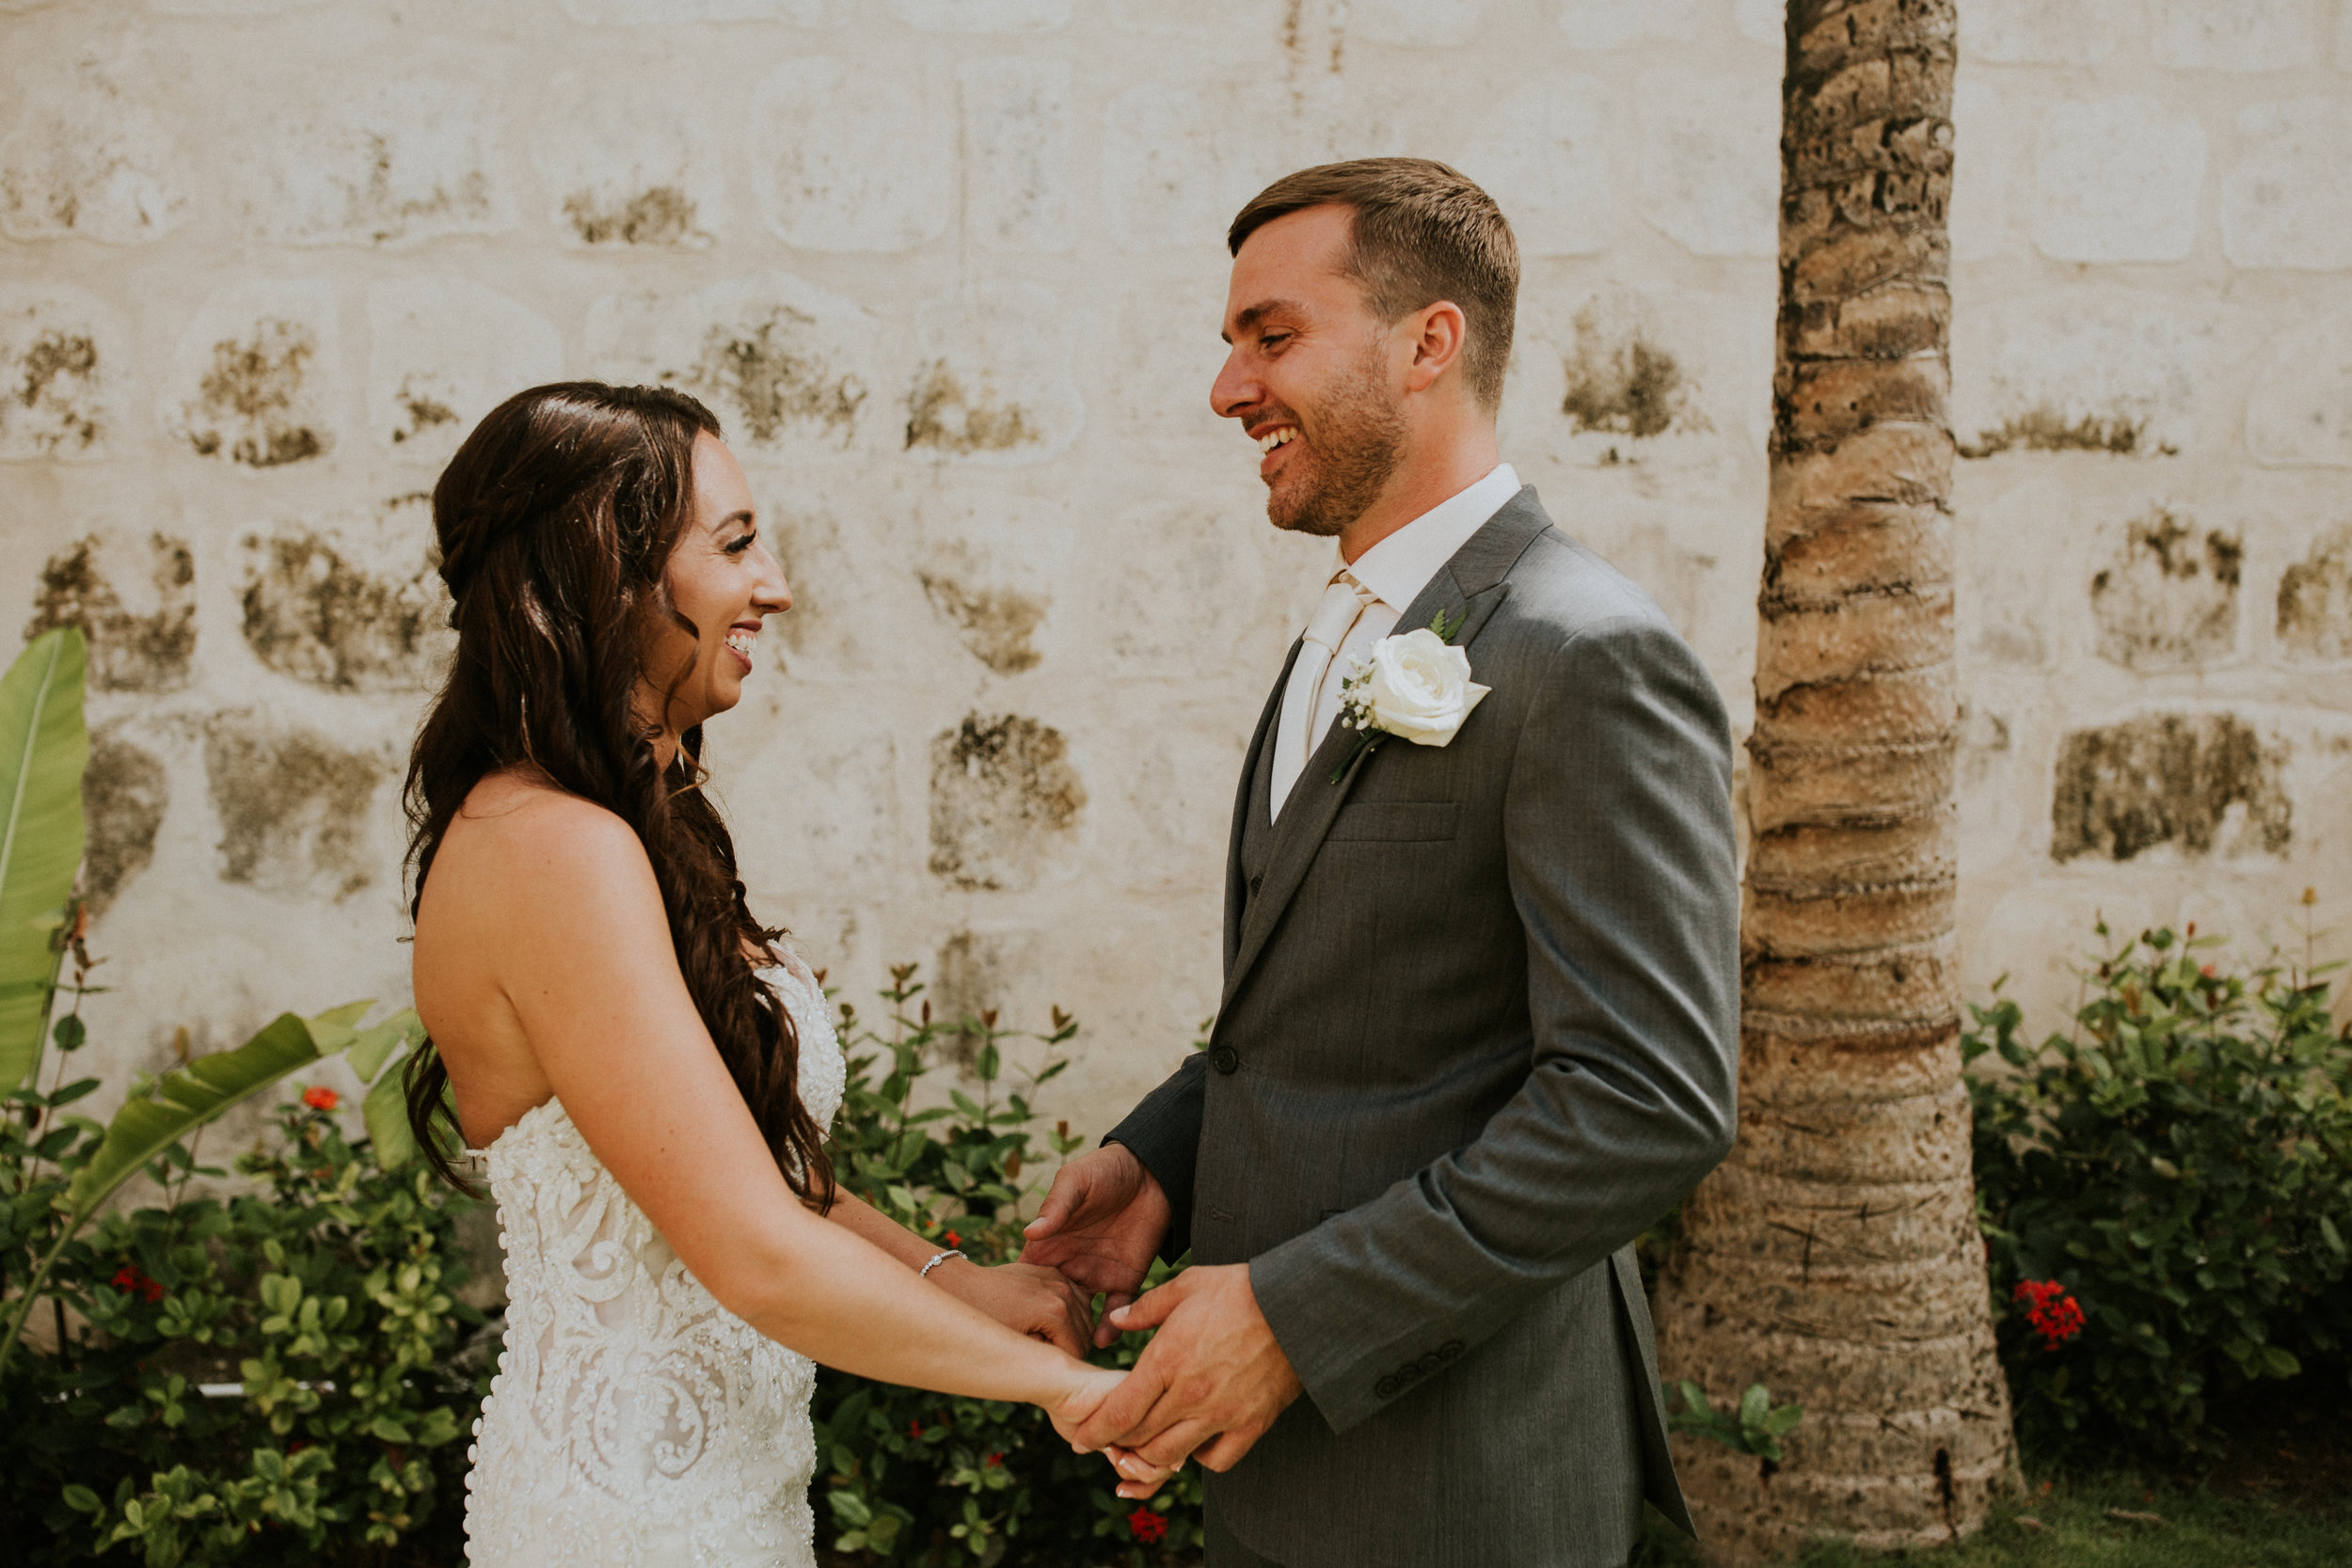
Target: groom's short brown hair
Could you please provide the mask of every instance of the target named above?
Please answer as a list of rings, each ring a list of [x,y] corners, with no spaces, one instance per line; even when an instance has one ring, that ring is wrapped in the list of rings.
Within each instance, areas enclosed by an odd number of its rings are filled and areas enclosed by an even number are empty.
[[[1463,367],[1472,391],[1488,410],[1498,406],[1513,336],[1519,262],[1515,238],[1500,210],[1485,191],[1454,168],[1433,160],[1390,156],[1314,166],[1283,177],[1250,200],[1232,220],[1228,247],[1236,256],[1250,234],[1273,219],[1311,207],[1335,204],[1351,209],[1352,247],[1346,270],[1362,287],[1375,312],[1389,321],[1443,299],[1462,309],[1468,327]]]

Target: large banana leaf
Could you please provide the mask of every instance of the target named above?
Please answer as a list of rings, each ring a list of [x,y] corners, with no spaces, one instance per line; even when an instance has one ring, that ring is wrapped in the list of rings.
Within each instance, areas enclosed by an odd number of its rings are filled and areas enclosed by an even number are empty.
[[[82,706],[87,649],[79,628],[64,627],[43,633],[25,648],[0,681],[0,1094],[19,1086],[38,1069],[57,961],[53,941],[68,903],[85,844],[80,787],[89,751]]]

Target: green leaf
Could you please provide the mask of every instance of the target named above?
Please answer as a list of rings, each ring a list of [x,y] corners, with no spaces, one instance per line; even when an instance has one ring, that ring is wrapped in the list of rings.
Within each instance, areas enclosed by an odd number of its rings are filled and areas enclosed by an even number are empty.
[[[2291,1353],[2278,1346],[2265,1345],[2261,1348],[2257,1357],[2262,1373],[2271,1378],[2283,1380],[2296,1375],[2302,1370],[2299,1359]]]
[[[404,1073],[390,1070],[374,1079],[363,1101],[362,1114],[378,1164],[387,1171],[402,1169],[418,1150],[408,1117]]]
[[[404,1045],[412,1047],[425,1037],[421,1022],[413,1009],[404,1009],[358,1035],[345,1049],[345,1060],[362,1083],[373,1083],[394,1052]]]
[[[1740,1406],[1739,1418],[1743,1429],[1753,1429],[1761,1427],[1770,1409],[1770,1394],[1765,1385],[1758,1383],[1750,1386],[1743,1393]]]
[[[104,1505],[97,1494],[87,1486],[77,1483],[69,1483],[61,1489],[60,1499],[76,1512],[96,1514],[103,1513]]]
[[[2328,1245],[2341,1257],[2348,1251],[2344,1241],[2330,1218],[2323,1213],[2319,1218],[2319,1227]]]
[[[52,939],[63,920],[86,842],[80,787],[89,751],[82,706],[87,648],[80,629],[65,626],[44,633],[28,645],[0,679],[0,1091],[19,1086],[38,1070],[59,958]]]

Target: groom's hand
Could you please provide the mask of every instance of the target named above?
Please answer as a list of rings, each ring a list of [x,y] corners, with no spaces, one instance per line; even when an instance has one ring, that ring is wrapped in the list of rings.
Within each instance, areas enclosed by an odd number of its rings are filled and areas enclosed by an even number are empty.
[[[1207,1468],[1223,1471],[1238,1462],[1302,1390],[1302,1385],[1258,1307],[1246,1265],[1196,1266],[1105,1319],[1119,1331],[1159,1327],[1131,1373],[1077,1429],[1076,1443],[1089,1450],[1113,1445],[1133,1451],[1156,1469],[1172,1469],[1192,1454]]]
[[[1106,1312],[1133,1302],[1168,1231],[1172,1211],[1160,1184],[1130,1149],[1114,1142],[1066,1164],[1057,1172],[1038,1217],[1025,1227],[1026,1242],[1019,1261],[1056,1269],[1086,1291],[1106,1294]],[[1106,1317],[1092,1332],[1096,1347],[1108,1346],[1119,1335]]]

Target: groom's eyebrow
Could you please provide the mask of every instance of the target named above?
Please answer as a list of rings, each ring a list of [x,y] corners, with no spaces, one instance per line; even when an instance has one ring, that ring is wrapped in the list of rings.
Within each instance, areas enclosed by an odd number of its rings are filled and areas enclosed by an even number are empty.
[[[1298,314],[1304,312],[1305,308],[1300,302],[1285,299],[1275,299],[1258,303],[1241,311],[1234,319],[1235,327],[1243,331],[1250,330],[1268,316],[1278,314]],[[1220,332],[1220,339],[1230,345],[1233,341],[1230,333]]]

